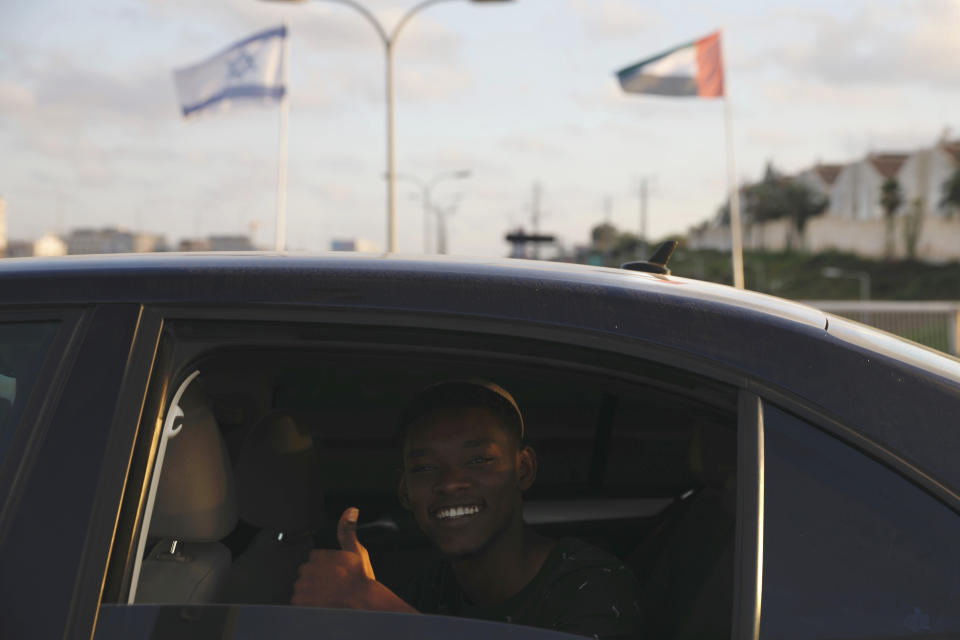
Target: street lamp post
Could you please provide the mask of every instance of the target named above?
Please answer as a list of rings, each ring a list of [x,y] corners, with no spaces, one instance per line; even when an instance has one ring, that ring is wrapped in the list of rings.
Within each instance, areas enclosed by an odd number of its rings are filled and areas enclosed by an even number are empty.
[[[355,0],[319,0],[319,1],[332,2],[348,6],[363,16],[375,30],[384,47],[386,79],[387,137],[386,147],[387,163],[387,235],[388,252],[395,252],[397,236],[396,223],[396,187],[394,131],[395,127],[394,102],[393,55],[395,43],[405,25],[418,13],[432,5],[455,0],[423,0],[409,9],[399,20],[389,34],[382,24],[370,10]],[[513,0],[468,0],[471,2],[480,3],[509,2]],[[279,0],[289,2],[298,2],[303,0]]]
[[[421,201],[423,208],[424,221],[423,238],[423,251],[425,254],[429,252],[428,246],[429,230],[429,216],[433,213],[432,196],[431,198],[432,189],[445,180],[470,178],[471,174],[469,170],[446,171],[436,175],[430,181],[424,181],[415,176],[407,174],[396,174],[396,179],[410,182],[416,185],[421,191]],[[441,223],[438,217],[438,225]]]

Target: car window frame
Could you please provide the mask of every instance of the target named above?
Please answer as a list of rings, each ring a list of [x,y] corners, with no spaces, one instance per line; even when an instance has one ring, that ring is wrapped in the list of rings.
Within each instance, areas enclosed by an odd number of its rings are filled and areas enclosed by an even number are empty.
[[[375,330],[408,328],[426,336],[435,330],[490,339],[532,339],[541,344],[558,348],[579,347],[664,366],[729,387],[737,391],[738,457],[735,543],[733,637],[737,639],[756,638],[759,619],[759,586],[761,578],[762,518],[762,489],[762,424],[759,413],[760,402],[749,378],[734,368],[631,337],[553,324],[510,321],[494,318],[407,311],[288,307],[250,307],[226,309],[222,307],[166,305],[150,307],[163,317],[165,330],[189,321],[258,322],[283,325],[306,324],[333,330],[346,326],[362,326]],[[114,541],[113,558],[123,558],[123,563],[111,561],[100,605],[127,599],[134,562],[132,555],[143,521],[143,511],[163,424],[173,393],[191,371],[199,353],[178,352],[166,331],[160,341],[157,360],[148,391],[127,483],[130,496],[124,499]],[[425,351],[437,354],[477,355],[481,353],[449,348],[413,346],[410,352]],[[249,335],[240,343],[244,346],[281,347],[271,339],[252,341]],[[606,371],[585,363],[569,364],[585,374]],[[502,352],[503,358],[528,362],[536,360]],[[626,379],[631,378],[621,372],[605,372]],[[355,348],[357,343],[342,343],[341,348]],[[635,383],[650,384],[649,380],[634,379]]]
[[[139,418],[140,403],[153,362],[148,356],[152,333],[154,345],[159,336],[157,316],[145,311],[141,303],[119,303],[22,306],[12,318],[47,318],[59,314],[68,319],[67,346],[55,359],[55,384],[43,399],[41,426],[25,436],[29,450],[17,475],[20,503],[6,512],[1,551],[7,562],[5,580],[26,585],[24,589],[10,593],[4,604],[3,633],[20,636],[30,629],[32,635],[61,635],[65,638],[88,638],[93,630],[122,492],[124,479]],[[44,580],[25,582],[33,558],[59,569],[32,567],[46,574]],[[36,606],[40,592],[46,594],[42,605],[47,614],[38,620]],[[55,553],[43,554],[56,535],[61,542]],[[52,512],[60,520],[57,526],[50,526]]]

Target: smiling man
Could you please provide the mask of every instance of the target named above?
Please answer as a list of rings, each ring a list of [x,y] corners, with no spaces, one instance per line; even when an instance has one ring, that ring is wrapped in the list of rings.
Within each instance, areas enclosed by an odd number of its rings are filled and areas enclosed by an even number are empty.
[[[629,569],[613,556],[575,539],[551,540],[537,533],[523,522],[522,496],[536,478],[537,462],[534,450],[525,444],[522,413],[511,395],[499,386],[485,381],[449,381],[427,388],[412,403],[401,420],[400,433],[403,444],[403,470],[398,492],[401,503],[413,513],[420,528],[439,550],[443,559],[418,575],[402,598],[377,582],[366,551],[355,537],[357,510],[346,510],[338,530],[342,551],[314,551],[295,587],[294,603],[454,615],[536,626],[601,638],[631,638],[639,636],[640,621],[636,582]]]

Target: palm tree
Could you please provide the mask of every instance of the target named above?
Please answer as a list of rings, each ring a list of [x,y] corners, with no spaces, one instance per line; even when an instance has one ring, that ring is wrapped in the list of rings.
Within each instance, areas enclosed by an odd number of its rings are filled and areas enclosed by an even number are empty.
[[[886,226],[886,242],[885,251],[887,258],[892,258],[894,253],[894,225],[896,212],[903,203],[903,194],[899,182],[894,178],[889,178],[884,181],[881,187],[880,203],[883,210]]]

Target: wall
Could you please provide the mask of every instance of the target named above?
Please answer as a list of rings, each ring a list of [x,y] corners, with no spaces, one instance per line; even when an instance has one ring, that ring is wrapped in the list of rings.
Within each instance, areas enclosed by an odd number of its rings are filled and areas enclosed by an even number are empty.
[[[812,253],[833,250],[852,253],[869,258],[885,258],[886,228],[884,220],[850,220],[824,214],[810,220],[807,225],[803,250]],[[960,217],[950,220],[935,214],[924,216],[920,234],[917,244],[917,258],[929,262],[945,262],[960,259]],[[799,248],[792,226],[787,220],[776,220],[765,223],[750,225],[744,228],[744,250],[784,251],[792,240],[794,250]],[[712,227],[696,232],[691,232],[688,238],[688,246],[694,249],[730,250],[730,232],[728,227]],[[893,239],[896,259],[906,257],[906,249],[903,229],[904,217],[897,217]]]

